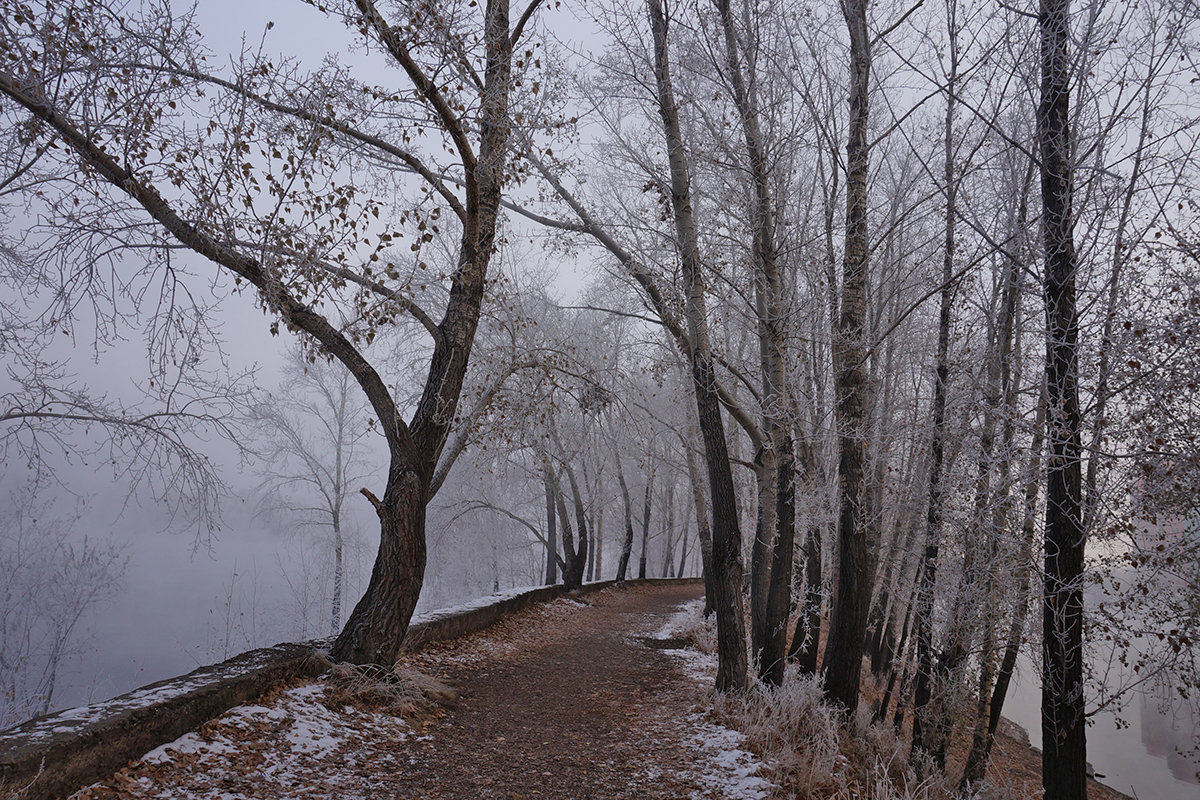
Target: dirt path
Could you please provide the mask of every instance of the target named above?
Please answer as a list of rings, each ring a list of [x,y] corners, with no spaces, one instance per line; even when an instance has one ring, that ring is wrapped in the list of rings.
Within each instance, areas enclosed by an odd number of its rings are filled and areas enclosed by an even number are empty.
[[[563,599],[513,616],[482,633],[404,656],[400,665],[439,678],[459,691],[459,697],[424,723],[406,723],[381,714],[345,707],[325,708],[319,684],[284,690],[254,706],[243,706],[128,768],[107,784],[86,790],[80,797],[101,800],[160,797],[179,798],[353,797],[454,800],[607,800],[616,798],[753,797],[758,793],[745,790],[745,769],[725,753],[719,766],[714,751],[703,744],[705,724],[694,713],[704,688],[682,675],[675,659],[657,648],[652,638],[679,605],[700,595],[701,586],[660,585],[606,590],[578,600]]]
[[[555,798],[680,797],[699,787],[673,785],[663,777],[684,771],[695,754],[680,744],[678,732],[689,711],[688,692],[679,691],[681,677],[671,658],[633,639],[652,635],[676,606],[698,596],[700,587],[667,586],[599,593],[558,625],[530,626],[520,618],[485,638],[507,643],[481,654],[470,640],[423,653],[415,659],[426,668],[441,665],[440,677],[464,693],[453,710],[429,726],[400,784],[415,797],[500,799]]]

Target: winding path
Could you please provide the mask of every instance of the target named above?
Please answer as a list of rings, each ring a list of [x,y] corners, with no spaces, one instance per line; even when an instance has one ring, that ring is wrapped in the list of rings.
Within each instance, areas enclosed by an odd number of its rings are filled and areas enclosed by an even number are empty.
[[[432,724],[399,784],[414,797],[499,799],[548,798],[575,800],[627,797],[681,797],[700,788],[680,785],[677,777],[697,755],[679,742],[680,723],[689,713],[689,694],[679,689],[683,680],[673,659],[634,638],[651,636],[677,606],[700,595],[698,587],[670,585],[607,591],[593,595],[555,625],[529,625],[530,619],[519,617],[482,637],[485,643],[512,642],[477,654],[480,642],[452,643],[445,652],[428,651],[418,656],[426,668],[439,664],[441,677],[464,692],[456,707]]]
[[[125,769],[113,779],[78,795],[89,800],[283,798],[395,798],[401,800],[615,800],[619,798],[751,798],[765,796],[761,783],[739,759],[729,733],[704,721],[697,710],[707,705],[706,686],[687,677],[654,636],[678,606],[701,595],[700,584],[664,584],[605,589],[578,600],[562,599],[521,612],[478,634],[404,655],[399,667],[436,677],[458,691],[458,697],[422,721],[410,722],[329,699],[320,683],[283,689],[255,705],[239,707]]]

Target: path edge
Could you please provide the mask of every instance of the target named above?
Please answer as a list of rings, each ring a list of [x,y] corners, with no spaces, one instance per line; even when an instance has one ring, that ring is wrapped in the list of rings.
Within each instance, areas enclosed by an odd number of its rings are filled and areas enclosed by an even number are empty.
[[[204,666],[178,677],[155,682],[112,699],[39,717],[0,732],[0,798],[7,800],[54,800],[103,780],[152,749],[172,741],[235,706],[250,702],[281,683],[322,675],[329,665],[322,652],[331,644],[330,638],[300,643],[285,643],[249,651],[217,664]],[[451,640],[484,630],[503,618],[530,607],[566,596],[587,595],[619,584],[612,580],[585,584],[582,589],[568,594],[560,584],[490,596],[452,608],[416,616],[405,635],[404,650],[412,652],[432,642]],[[624,580],[623,586],[702,583],[699,577]]]

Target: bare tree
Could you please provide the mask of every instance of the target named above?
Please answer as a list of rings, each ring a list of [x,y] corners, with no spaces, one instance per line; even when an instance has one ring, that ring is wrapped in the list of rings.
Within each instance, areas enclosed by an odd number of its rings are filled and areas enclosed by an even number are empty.
[[[1043,622],[1043,786],[1047,800],[1083,800],[1086,796],[1086,723],[1083,675],[1083,560],[1086,537],[1082,519],[1081,476],[1081,422],[1078,389],[1078,320],[1076,304],[1077,262],[1073,234],[1072,186],[1073,158],[1070,107],[1073,56],[1071,42],[1069,0],[1042,0],[1039,11],[1042,81],[1037,117],[1042,197],[1042,229],[1045,264],[1043,287],[1047,324],[1046,351],[1047,375],[1047,464]]]
[[[349,372],[320,358],[309,358],[303,350],[295,349],[290,353],[283,381],[276,394],[255,406],[254,414],[261,428],[260,469],[272,508],[287,516],[296,516],[305,525],[328,530],[332,536],[333,571],[329,613],[331,633],[336,634],[344,621],[343,606],[345,583],[344,553],[349,502],[372,470],[369,455],[369,413]]]
[[[198,54],[193,23],[154,6],[126,15],[121,4],[94,3],[86,16],[56,8],[33,11],[18,3],[4,3],[0,79],[5,117],[46,147],[37,164],[42,191],[92,198],[88,226],[167,262],[181,248],[209,261],[235,282],[249,284],[269,313],[348,369],[366,395],[388,447],[390,461],[382,494],[365,491],[380,519],[381,541],[370,583],[331,650],[336,659],[391,666],[422,586],[426,559],[425,512],[433,478],[456,413],[484,295],[506,174],[514,48],[518,48],[539,0],[513,20],[507,0],[493,0],[460,15],[425,3],[396,10],[409,24],[391,25],[372,0],[328,4],[326,16],[344,21],[369,49],[399,68],[408,85],[394,93],[364,84],[334,65],[307,75],[293,61],[281,66],[247,54],[233,79],[208,74]],[[407,422],[389,384],[356,344],[402,315],[418,321],[430,339],[425,374]],[[425,191],[417,202],[389,209],[359,190],[411,175]],[[443,233],[457,238],[451,263],[437,280],[422,280],[430,265],[419,257],[423,246]],[[436,323],[413,296],[431,282],[444,288],[444,313]],[[406,233],[414,238],[408,276],[386,253]],[[74,212],[64,205],[55,221],[69,226]],[[534,59],[521,59],[522,69],[535,70]]]
[[[81,654],[78,626],[85,613],[117,592],[126,565],[123,548],[78,536],[72,528],[79,519],[56,517],[47,505],[36,501],[31,486],[10,496],[0,515],[0,569],[4,576],[0,585],[0,727],[7,727],[29,717],[44,714],[52,708],[60,669],[72,658]]]
[[[857,708],[863,647],[870,596],[871,557],[868,547],[871,513],[865,488],[867,403],[869,387],[865,377],[865,295],[868,277],[867,187],[869,162],[868,122],[871,55],[865,0],[849,0],[842,6],[850,36],[851,79],[849,137],[847,147],[846,235],[839,317],[834,342],[834,364],[837,386],[836,412],[839,430],[839,570],[835,605],[831,614],[829,639],[823,669],[826,695],[851,712]]]

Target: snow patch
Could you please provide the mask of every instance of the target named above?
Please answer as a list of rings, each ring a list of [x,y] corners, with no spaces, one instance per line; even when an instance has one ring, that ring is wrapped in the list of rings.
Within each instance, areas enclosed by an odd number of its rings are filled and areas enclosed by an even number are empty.
[[[689,746],[698,751],[705,757],[706,763],[700,764],[697,776],[700,782],[720,796],[734,800],[762,800],[770,795],[773,784],[758,774],[766,766],[752,753],[741,747],[746,738],[744,734],[708,721],[698,714],[693,714],[687,720],[696,730],[688,741]]]
[[[202,728],[146,753],[135,767],[134,778],[124,784],[127,789],[137,787],[137,796],[167,800],[231,800],[248,797],[295,797],[312,794],[313,787],[320,787],[321,796],[353,798],[372,796],[363,784],[362,764],[394,762],[393,745],[412,733],[406,722],[394,716],[345,706],[335,712],[324,705],[324,683],[318,682],[284,690],[267,701],[235,707]],[[103,791],[99,787],[88,787],[73,797],[83,800]]]
[[[703,757],[696,765],[696,779],[714,795],[732,800],[762,800],[770,796],[775,785],[759,774],[766,771],[766,765],[754,754],[743,747],[747,737],[743,733],[712,722],[698,712],[689,716],[687,720],[693,730],[686,743]],[[704,601],[700,599],[682,604],[653,635],[658,640],[685,639],[715,651],[715,620],[703,618]],[[661,651],[677,660],[683,673],[692,680],[710,687],[714,683],[717,670],[717,654],[690,647]]]

